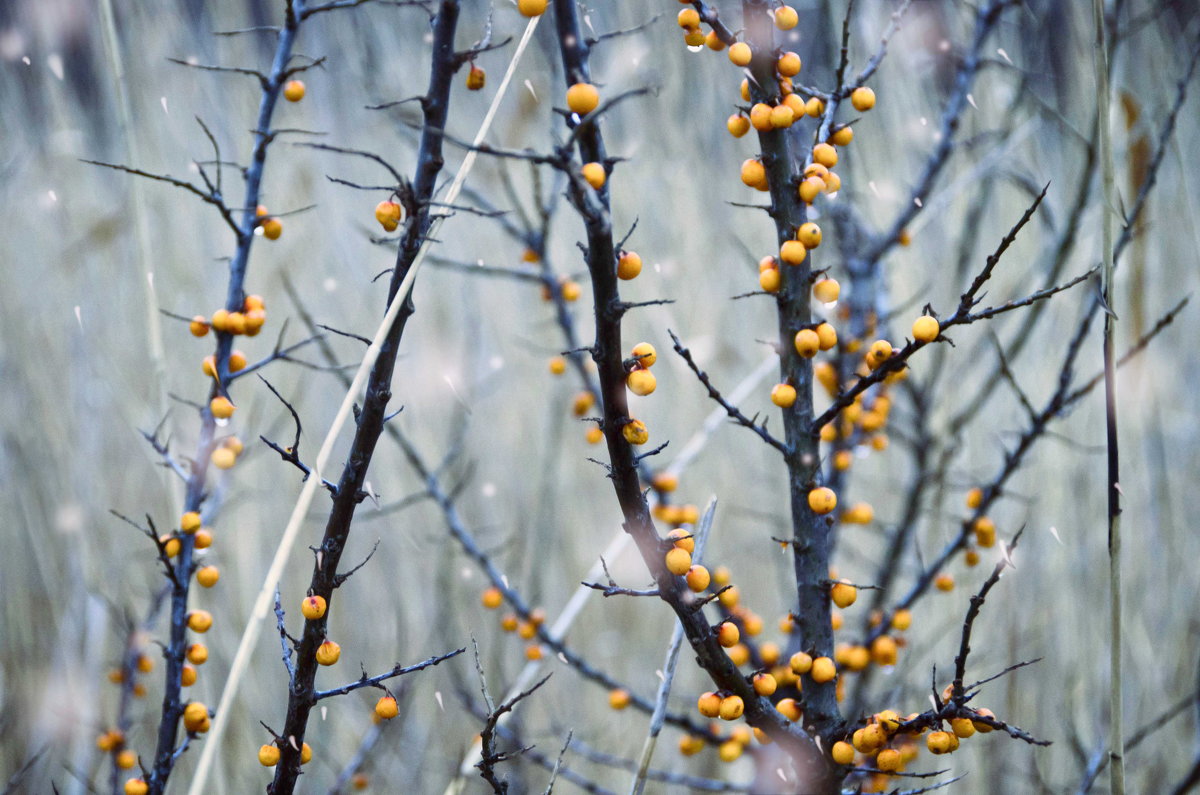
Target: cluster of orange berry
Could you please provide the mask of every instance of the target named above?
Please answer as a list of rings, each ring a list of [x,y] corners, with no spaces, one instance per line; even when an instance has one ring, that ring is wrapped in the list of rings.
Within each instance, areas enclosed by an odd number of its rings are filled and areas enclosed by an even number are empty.
[[[99,751],[113,755],[113,762],[119,770],[130,770],[137,764],[138,756],[134,750],[126,746],[126,739],[124,733],[115,727],[102,733],[97,737],[96,744]]]
[[[205,337],[210,329],[234,335],[256,336],[265,324],[266,317],[264,300],[258,295],[249,295],[244,298],[242,310],[232,312],[223,308],[214,311],[209,319],[199,314],[190,321],[189,329],[194,337]],[[204,371],[206,375],[216,375],[210,356],[205,360]],[[247,364],[242,353],[240,366],[236,367],[232,357],[229,365],[231,373],[241,369]]]
[[[525,655],[528,660],[533,661],[540,660],[544,655],[544,650],[540,644],[535,641],[538,628],[546,621],[546,611],[538,606],[530,611],[527,620],[522,620],[514,613],[507,613],[501,618],[500,623],[501,628],[504,632],[515,633],[523,640],[531,642],[526,645]],[[496,587],[489,587],[481,594],[481,602],[486,609],[497,609],[503,604],[504,596],[501,590]]]

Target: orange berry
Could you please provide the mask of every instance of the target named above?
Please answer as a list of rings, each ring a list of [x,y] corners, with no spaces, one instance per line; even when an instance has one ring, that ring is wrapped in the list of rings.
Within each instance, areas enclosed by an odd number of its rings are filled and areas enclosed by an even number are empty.
[[[716,631],[718,643],[725,648],[729,648],[738,644],[740,639],[740,632],[737,626],[730,622],[725,622],[720,624]]]
[[[848,583],[842,582],[838,582],[833,584],[830,590],[831,600],[840,608],[846,608],[854,604],[857,598],[857,591],[856,587]]]
[[[665,554],[664,562],[667,569],[673,575],[681,576],[687,573],[691,567],[691,554],[686,550],[678,547],[674,547]]]
[[[749,65],[752,59],[753,53],[750,45],[744,42],[737,42],[730,46],[728,55],[731,62],[735,65],[741,67],[745,67]]]
[[[210,612],[203,610],[196,610],[188,613],[187,618],[187,625],[190,630],[197,633],[205,633],[212,626],[213,618]]]
[[[820,339],[817,332],[811,329],[802,329],[795,335],[794,344],[797,353],[804,358],[811,358],[816,355],[820,348]]]
[[[586,182],[595,190],[599,190],[605,185],[607,175],[604,166],[598,162],[590,162],[583,165],[581,173]]]
[[[874,107],[876,99],[874,91],[867,87],[860,86],[851,93],[851,103],[856,110],[862,112],[868,111]]]
[[[385,695],[378,700],[374,709],[375,714],[381,719],[385,720],[389,720],[396,717],[399,712],[398,705],[396,699],[390,695]]]
[[[544,13],[548,5],[548,0],[517,0],[518,11],[525,17],[534,17],[539,16]]]
[[[807,250],[804,244],[797,240],[787,240],[781,245],[780,249],[779,258],[784,262],[790,265],[799,265],[804,261],[807,255]]]
[[[774,386],[771,392],[771,399],[774,404],[782,408],[789,408],[794,404],[797,398],[796,388],[789,384],[781,383]]]
[[[836,741],[831,750],[831,757],[836,764],[843,765],[849,765],[853,763],[855,754],[855,749],[851,744],[844,741]]]
[[[836,146],[846,146],[853,140],[853,131],[850,126],[846,125],[837,128],[830,134],[829,141]]]
[[[259,763],[265,767],[272,767],[277,764],[281,755],[280,750],[275,744],[265,744],[260,747],[257,755]]]
[[[752,682],[755,691],[758,695],[765,696],[770,696],[777,690],[777,682],[774,676],[768,673],[761,672],[754,675]]]
[[[628,388],[635,394],[641,396],[645,396],[654,392],[656,388],[656,378],[649,370],[643,369],[630,371],[626,378]]]
[[[283,227],[282,222],[277,218],[271,217],[262,221],[260,225],[263,231],[263,236],[269,239],[273,240],[277,239],[281,236]]]
[[[628,707],[631,702],[631,694],[626,690],[621,688],[617,688],[609,691],[609,704],[612,709],[617,710],[622,710]]]
[[[742,137],[748,133],[751,127],[750,119],[743,114],[739,113],[729,116],[726,123],[728,131],[736,138]]]
[[[214,586],[219,579],[220,575],[219,569],[215,566],[209,565],[198,568],[196,572],[196,578],[198,583],[203,587],[209,588]]]
[[[932,342],[940,335],[940,325],[936,318],[926,315],[915,320],[912,326],[912,333],[914,340],[924,343]]]
[[[699,712],[706,717],[713,718],[718,717],[720,710],[720,706],[722,699],[715,693],[710,691],[701,695],[698,700],[697,705]]]
[[[814,682],[819,683],[825,683],[831,681],[836,678],[837,674],[836,666],[831,658],[822,656],[815,659],[814,658],[810,675]]]
[[[813,284],[812,291],[814,298],[819,302],[823,304],[829,304],[837,301],[840,295],[840,284],[836,279],[828,278],[823,278]]]
[[[291,102],[299,102],[305,96],[306,90],[304,83],[299,80],[291,80],[284,86],[283,93],[285,98]]]
[[[472,64],[466,76],[465,81],[466,88],[471,91],[478,91],[484,88],[486,81],[486,71],[474,64]]]
[[[617,271],[618,278],[625,280],[630,280],[636,278],[641,272],[643,263],[642,258],[635,252],[622,252],[618,258]]]
[[[212,416],[218,419],[227,419],[232,416],[235,410],[234,404],[225,396],[216,396],[210,402],[210,409]]]
[[[336,642],[326,639],[318,648],[315,655],[317,663],[323,666],[330,666],[335,664],[340,657],[340,647]]]
[[[776,67],[779,74],[785,77],[792,77],[798,74],[801,70],[802,66],[802,62],[797,53],[788,51],[783,53],[777,60]]]
[[[790,30],[796,26],[799,20],[797,12],[793,7],[787,5],[783,5],[775,10],[774,17],[774,24],[780,30]]]
[[[819,515],[824,515],[830,513],[836,508],[837,500],[835,492],[831,489],[827,487],[818,487],[811,490],[808,494],[808,505],[813,512]]]
[[[192,335],[196,337],[202,337],[206,335],[210,328],[210,324],[204,316],[197,315],[189,322],[189,330]]]
[[[641,445],[646,443],[649,438],[648,430],[645,424],[641,420],[632,419],[622,427],[622,435],[627,442],[632,445]]]
[[[719,710],[719,716],[724,720],[731,721],[740,718],[744,712],[744,702],[742,698],[736,695],[731,695],[722,699]]]
[[[688,586],[691,591],[698,593],[707,589],[711,581],[711,576],[706,567],[698,564],[693,564],[688,570],[686,574],[686,581]]]
[[[744,161],[741,167],[741,179],[744,184],[750,187],[756,187],[761,184],[765,184],[767,179],[765,168],[760,160],[751,158]]]
[[[838,155],[835,148],[830,143],[817,143],[812,150],[812,158],[814,162],[819,163],[827,168],[831,169],[838,163]]]
[[[820,245],[822,238],[821,228],[815,222],[806,222],[799,227],[796,234],[796,239],[800,241],[808,249],[812,249],[816,248]]]
[[[489,587],[482,594],[481,600],[484,607],[490,609],[495,609],[501,606],[503,602],[503,595],[499,588],[493,587]]]
[[[301,612],[305,619],[310,620],[318,620],[326,614],[327,604],[326,599],[318,595],[310,595],[303,600],[301,606]]]
[[[568,107],[572,112],[583,116],[590,113],[598,107],[600,99],[599,93],[596,87],[589,83],[576,83],[567,90],[566,100]]]

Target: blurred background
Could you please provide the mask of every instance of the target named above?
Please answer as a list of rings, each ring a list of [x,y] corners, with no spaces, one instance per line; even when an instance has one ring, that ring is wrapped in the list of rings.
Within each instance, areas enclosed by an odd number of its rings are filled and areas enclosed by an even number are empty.
[[[212,208],[166,184],[144,181],[139,208],[133,177],[80,162],[91,158],[197,180],[193,162],[213,157],[201,118],[229,159],[246,160],[260,90],[253,78],[189,70],[166,59],[267,69],[275,42],[270,33],[212,34],[280,22],[283,3],[231,0],[113,4],[119,54],[106,47],[102,6],[81,0],[0,2],[0,264],[0,479],[5,548],[0,558],[0,776],[30,765],[18,791],[107,791],[109,764],[94,741],[116,718],[118,689],[108,682],[131,622],[141,622],[163,581],[149,542],[108,511],[171,524],[183,490],[142,437],[161,423],[177,456],[189,456],[199,424],[187,403],[207,395],[199,361],[212,349],[174,318],[159,317],[166,374],[156,376],[144,271],[151,270],[160,308],[181,315],[209,314],[223,303],[232,236]],[[774,247],[769,218],[728,203],[756,201],[737,176],[755,144],[725,132],[741,76],[723,54],[687,49],[675,24],[677,2],[592,4],[585,19],[597,34],[653,22],[595,48],[592,74],[606,93],[653,85],[656,93],[622,103],[604,122],[609,153],[626,159],[611,178],[615,227],[646,260],[643,275],[623,288],[629,300],[676,299],[629,315],[625,340],[658,346],[658,392],[632,402],[669,464],[714,408],[669,344],[672,328],[724,392],[747,385],[746,413],[768,412],[775,310],[764,298],[729,299],[757,288],[755,262]],[[395,378],[396,421],[433,464],[456,448],[445,478],[462,486],[459,507],[472,532],[517,589],[554,619],[619,528],[619,508],[570,405],[580,381],[547,372],[564,339],[537,283],[437,266],[422,271]],[[947,315],[989,253],[1048,181],[1046,202],[998,267],[987,301],[998,304],[1040,288],[1082,182],[1086,201],[1058,282],[1099,262],[1100,195],[1087,165],[1095,111],[1090,4],[1032,0],[1006,12],[987,44],[948,166],[883,269],[898,342],[925,302]],[[993,592],[976,627],[969,677],[982,678],[1022,660],[1043,659],[988,686],[978,702],[1054,745],[1040,749],[997,735],[972,739],[935,767],[967,774],[951,792],[1076,792],[1106,742],[1108,677],[1102,393],[1096,392],[1052,426],[992,514],[1003,539],[1026,527],[1011,570]],[[1192,306],[1119,376],[1127,606],[1125,720],[1130,736],[1197,691],[1198,510],[1197,310]],[[525,663],[525,646],[479,603],[486,580],[446,533],[441,512],[427,501],[388,512],[364,502],[345,559],[353,565],[381,541],[373,560],[342,589],[330,623],[344,663],[319,675],[320,687],[466,645],[475,637],[493,694],[503,693]],[[391,248],[373,243],[375,194],[330,182],[326,175],[382,186],[389,176],[375,164],[297,146],[285,135],[269,151],[263,197],[273,213],[315,207],[285,219],[282,238],[254,244],[246,289],[265,296],[270,318],[263,335],[238,342],[252,361],[269,353],[285,317],[290,342],[305,335],[286,283],[318,322],[370,337],[382,315]],[[1029,326],[1020,311],[957,331],[950,346],[914,359],[913,379],[928,381],[934,434],[981,389],[995,394],[973,424],[940,444],[951,451],[945,475],[930,492],[899,577],[902,589],[959,528],[966,489],[994,477],[1027,419],[1012,389],[996,379],[993,339],[1024,346],[1009,364],[1037,407],[1052,393],[1067,342],[1096,289],[1091,282],[1056,297]],[[365,109],[425,91],[429,56],[428,20],[420,10],[370,5],[306,22],[296,50],[328,61],[306,75],[307,97],[278,107],[275,125],[323,132],[322,142],[377,152],[406,175],[415,167],[414,108]],[[853,206],[871,230],[890,227],[931,151],[975,13],[962,3],[914,2],[872,82],[879,104],[855,125],[834,204]],[[219,585],[193,591],[193,604],[214,613],[209,660],[188,695],[213,705],[301,482],[257,437],[290,442],[291,417],[255,378],[238,383],[235,430],[247,443],[237,467],[212,474]],[[679,481],[683,502],[719,501],[706,563],[727,565],[772,642],[790,605],[790,559],[770,537],[788,534],[786,475],[775,453],[746,431],[720,421]],[[1186,153],[1200,148],[1195,96],[1182,106],[1136,236],[1118,264],[1119,352],[1200,283],[1200,180]],[[1198,41],[1193,2],[1118,2],[1113,72],[1115,169],[1123,208],[1131,208]],[[400,719],[387,726],[363,768],[373,792],[442,792],[480,729],[478,680],[468,655],[405,679]],[[649,721],[643,712],[610,710],[607,692],[549,656],[552,680],[516,714],[521,739],[553,758],[569,732],[595,751],[636,759]],[[664,604],[595,594],[573,623],[567,643],[639,694],[652,698],[673,620]],[[897,666],[874,679],[872,709],[926,709],[931,665],[950,669],[968,600],[1000,553],[986,549],[980,567],[950,566],[960,587],[921,599]],[[914,459],[903,433],[914,409],[898,398],[889,450],[856,456],[843,501],[873,503],[875,523],[841,531],[839,574],[869,583],[906,498]],[[274,631],[263,632],[210,782],[213,793],[260,791],[269,779],[254,753],[283,720],[287,686]],[[519,67],[489,141],[546,150],[561,133],[562,75],[549,19]],[[314,712],[303,792],[327,791],[370,728],[375,691],[360,691]],[[1131,792],[1169,791],[1190,767],[1197,748],[1195,708],[1187,708],[1127,754]],[[264,372],[304,419],[301,450],[314,457],[344,392],[334,374],[277,362]],[[435,254],[460,262],[519,267],[523,249],[492,220],[460,213],[444,225]],[[829,87],[846,2],[802,0],[793,48],[805,59],[802,82]],[[468,183],[503,209],[534,208],[529,167],[481,158]],[[473,94],[456,78],[448,128],[471,139],[511,56],[513,44],[478,58],[489,84]],[[657,768],[744,783],[754,776],[752,756],[724,765],[712,750],[684,759],[668,727],[654,759]],[[327,508],[320,494],[280,586],[294,626]],[[423,488],[397,448],[384,437],[368,477],[383,507]],[[874,54],[895,3],[861,0],[850,24],[852,71]],[[559,200],[547,256],[561,274],[582,273],[579,219]],[[131,748],[149,758],[162,694],[161,659],[132,708]],[[707,683],[684,650],[670,707],[690,714]],[[569,749],[564,763],[607,789],[624,791],[631,775]],[[620,585],[645,588],[649,578],[631,550],[607,564]],[[518,761],[503,767],[518,792],[544,790],[547,771]],[[488,4],[464,0],[459,46],[483,36]],[[495,37],[518,36],[524,23],[508,0],[494,6]],[[1101,371],[1099,323],[1077,365],[1081,380]],[[838,243],[830,225],[817,262],[839,276]],[[574,311],[582,341],[591,340],[587,279]],[[342,363],[357,364],[362,348],[352,339],[330,337]],[[170,789],[181,793],[200,751],[183,756]],[[123,72],[133,126],[122,126],[116,76]],[[737,29],[738,3],[716,3]],[[847,611],[847,632],[860,627],[859,605]],[[146,638],[154,659],[162,618]],[[463,154],[448,148],[447,179]]]

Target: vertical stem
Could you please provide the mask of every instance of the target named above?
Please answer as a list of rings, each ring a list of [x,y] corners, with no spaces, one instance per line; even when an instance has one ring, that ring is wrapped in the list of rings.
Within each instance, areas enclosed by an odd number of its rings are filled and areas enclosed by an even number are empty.
[[[1124,768],[1121,655],[1122,647],[1121,609],[1122,604],[1121,581],[1119,458],[1113,342],[1115,324],[1113,282],[1114,257],[1112,215],[1115,205],[1115,190],[1109,122],[1110,93],[1104,0],[1093,0],[1095,32],[1095,69],[1098,97],[1097,125],[1103,189],[1103,204],[1101,213],[1103,266],[1102,279],[1103,300],[1106,305],[1103,345],[1107,455],[1107,501],[1110,602],[1110,790],[1115,795],[1125,793]]]

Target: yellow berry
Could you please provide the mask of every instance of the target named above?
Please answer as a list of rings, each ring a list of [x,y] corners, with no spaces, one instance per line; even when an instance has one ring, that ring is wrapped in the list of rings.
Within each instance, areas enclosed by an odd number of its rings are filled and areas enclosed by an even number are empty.
[[[785,104],[780,104],[770,109],[769,120],[771,128],[778,129],[783,129],[791,126],[795,119],[795,114],[791,107]]]
[[[277,239],[281,236],[283,227],[282,222],[277,218],[271,217],[262,221],[260,225],[263,231],[264,237],[273,240]],[[240,333],[233,331],[231,328],[231,333]]]
[[[180,679],[182,686],[187,687],[191,686],[197,681],[198,675],[196,668],[191,665],[186,664],[182,666]]]
[[[853,106],[857,111],[864,112],[873,108],[876,100],[874,91],[868,87],[857,87],[851,94],[851,102]]]
[[[949,574],[940,574],[935,580],[935,585],[937,589],[946,592],[952,591],[954,587],[955,583],[953,576]]]
[[[681,576],[687,573],[691,566],[691,555],[686,549],[682,549],[678,547],[674,547],[665,554],[664,562],[666,567],[671,574]]]
[[[798,240],[787,240],[781,245],[779,257],[782,261],[790,265],[799,265],[804,261],[807,255],[807,250],[804,244]]]
[[[131,749],[125,749],[116,754],[115,763],[118,768],[124,770],[132,769],[137,764],[137,754]]]
[[[738,644],[740,640],[740,632],[737,626],[730,622],[723,622],[717,629],[717,639],[719,644],[726,648],[730,648]]]
[[[581,172],[582,176],[593,189],[599,190],[606,184],[606,172],[604,166],[598,162],[590,162],[583,165]]]
[[[883,666],[889,666],[896,664],[898,653],[898,645],[895,639],[887,635],[882,635],[872,642],[870,651],[871,659],[876,665]]]
[[[698,593],[707,589],[711,581],[711,577],[706,567],[698,564],[691,565],[686,573],[686,581],[688,586],[691,591]]]
[[[875,764],[876,768],[885,772],[897,772],[901,770],[903,766],[903,760],[900,751],[895,749],[884,749],[878,753]]]
[[[740,718],[744,712],[744,702],[742,698],[736,695],[730,695],[721,700],[719,711],[719,716],[724,720],[731,721]]]
[[[798,193],[800,199],[807,204],[811,204],[819,194],[825,190],[826,186],[826,182],[818,176],[811,176],[804,179],[799,186]]]
[[[774,404],[782,408],[789,408],[794,404],[797,398],[796,388],[789,384],[781,383],[774,386],[771,392],[771,399]]]
[[[396,717],[399,713],[398,706],[396,699],[390,695],[385,695],[378,700],[374,709],[375,713],[380,719],[389,720]]]
[[[466,88],[471,91],[478,91],[484,88],[486,81],[486,74],[485,70],[472,63],[465,80]]]
[[[835,148],[830,143],[817,143],[812,150],[812,157],[814,162],[819,163],[827,168],[831,169],[838,163],[838,155]]]
[[[829,304],[837,301],[840,295],[840,284],[836,279],[828,278],[823,278],[814,283],[812,290],[813,295],[816,300],[823,304]]]
[[[196,572],[196,578],[198,583],[203,587],[209,588],[214,586],[219,579],[220,575],[219,569],[215,566],[211,565],[207,565],[199,568]]]
[[[766,171],[761,161],[757,159],[752,158],[744,161],[741,167],[740,175],[743,183],[750,187],[757,187],[758,185],[766,183]]]
[[[669,493],[674,492],[678,487],[678,476],[667,472],[658,472],[651,479],[651,483],[654,488],[660,492]]]
[[[750,45],[744,42],[737,42],[730,46],[728,56],[731,62],[737,66],[741,67],[745,67],[749,65],[752,59],[753,54]]]
[[[632,419],[622,427],[622,434],[627,443],[634,445],[641,445],[646,443],[649,438],[648,430],[645,424],[641,420]]]
[[[632,348],[630,358],[635,359],[642,368],[650,368],[656,363],[657,359],[656,350],[653,345],[647,342],[640,342]]]
[[[721,699],[716,693],[709,691],[701,695],[698,700],[697,705],[699,712],[706,717],[714,718],[719,715]]]
[[[581,286],[577,282],[570,280],[562,282],[561,289],[561,295],[564,300],[568,302],[574,302],[581,296],[582,292]]]
[[[598,107],[600,99],[598,89],[590,83],[576,83],[568,89],[566,97],[568,108],[573,112],[582,116],[590,113]]]
[[[149,791],[149,786],[142,778],[133,778],[126,781],[124,785],[124,791],[125,795],[146,795]]]
[[[231,450],[225,447],[220,447],[213,451],[210,457],[212,464],[219,469],[226,470],[232,468],[236,462],[236,454]]]
[[[519,12],[524,16],[529,17],[534,17],[539,16],[544,13],[548,5],[548,0],[518,0],[517,4]]]
[[[793,7],[786,5],[782,5],[775,10],[774,19],[775,26],[780,30],[789,30],[797,26],[799,20],[797,12]]]
[[[824,351],[829,350],[833,348],[837,345],[838,339],[837,333],[834,327],[826,321],[817,326],[815,330],[818,336],[819,350]],[[833,392],[837,384],[837,378],[836,373],[831,364],[825,363],[832,381],[832,386],[825,383],[825,379],[821,377],[822,384],[828,389]]]
[[[867,503],[856,503],[844,512],[841,517],[842,522],[848,524],[868,524],[873,521],[874,515],[873,507]],[[847,451],[838,451],[841,452],[849,452]]]
[[[795,335],[794,344],[797,353],[804,358],[812,358],[820,349],[820,339],[817,331],[810,329],[802,329]]]
[[[313,754],[311,747],[307,742],[302,744],[300,761],[302,765],[311,761]]]
[[[940,324],[936,319],[930,316],[926,315],[915,320],[912,326],[912,333],[914,340],[924,343],[931,342],[937,338],[940,333]]]
[[[801,70],[802,66],[802,62],[797,53],[788,51],[783,53],[777,60],[776,67],[779,74],[785,77],[792,77],[798,74]]]
[[[285,86],[283,92],[286,99],[291,102],[299,102],[305,95],[306,89],[304,83],[299,80],[291,80]]]
[[[776,709],[785,717],[791,721],[797,721],[802,717],[802,712],[797,702],[791,698],[785,698],[776,703]]]
[[[201,610],[196,610],[188,613],[187,618],[187,625],[190,630],[197,633],[205,633],[211,628],[213,621],[213,617],[209,611]]]
[[[812,249],[816,248],[820,245],[822,238],[821,228],[815,222],[806,222],[799,227],[796,234],[796,239],[800,241],[808,249]]]
[[[597,427],[592,427],[587,430],[585,437],[586,441],[590,444],[598,444],[603,438],[603,432]]]
[[[752,682],[755,691],[758,695],[765,696],[770,696],[777,690],[777,682],[774,676],[768,673],[761,672],[754,675]]]
[[[832,585],[830,592],[831,600],[840,608],[846,608],[854,604],[857,598],[857,591],[856,587],[848,583],[842,582],[837,582]]]
[[[853,130],[849,125],[836,128],[829,137],[829,141],[836,146],[846,146],[853,140]]]
[[[318,648],[315,655],[317,663],[323,666],[330,666],[336,663],[340,657],[340,647],[336,642],[326,639]]]
[[[617,272],[618,278],[625,280],[630,280],[637,277],[641,272],[643,263],[642,258],[635,252],[622,252],[618,259]]]
[[[899,631],[907,630],[911,625],[911,610],[901,608],[897,610],[893,615],[891,622],[892,627]]]
[[[782,276],[778,269],[769,268],[760,272],[759,277],[759,283],[760,287],[764,292],[771,293],[775,293],[780,289],[782,281]]]
[[[622,710],[629,706],[631,702],[631,694],[626,690],[621,688],[617,688],[609,691],[609,704],[612,709],[617,710]]]
[[[281,755],[278,746],[271,744],[263,744],[258,751],[258,761],[265,767],[274,767],[278,762]]]
[[[953,731],[956,736],[960,738],[968,738],[974,735],[976,731],[974,723],[968,718],[953,718],[950,722]]]
[[[216,396],[210,402],[210,409],[212,416],[218,419],[227,419],[233,415],[235,407],[227,397],[223,396]]]
[[[196,337],[202,337],[206,335],[210,328],[210,324],[203,316],[197,315],[189,322],[189,330],[192,335]]]
[[[948,753],[953,750],[953,735],[944,731],[935,731],[927,736],[926,743],[928,750],[935,755],[940,755]]]
[[[849,765],[853,763],[855,753],[855,749],[851,744],[844,741],[836,741],[831,750],[831,755],[834,762],[839,765]]]
[[[494,609],[500,607],[503,602],[503,595],[499,588],[493,587],[489,587],[482,593],[481,600],[484,607],[490,609]]]
[[[805,104],[805,111],[808,116],[814,118],[819,117],[824,114],[825,106],[824,101],[817,97],[811,97]]]
[[[573,412],[575,416],[583,416],[591,409],[595,402],[595,396],[589,391],[578,392],[573,401]]]
[[[970,509],[976,509],[982,505],[983,497],[983,492],[981,488],[977,487],[974,487],[968,491],[966,498],[966,506]]]
[[[681,29],[693,29],[699,27],[701,21],[698,10],[689,7],[679,11],[677,18],[677,23]]]
[[[721,743],[718,749],[718,754],[721,761],[728,763],[735,761],[741,756],[744,751],[744,746],[738,741],[732,739]]]
[[[566,360],[560,356],[555,356],[550,359],[548,367],[550,372],[555,375],[560,375],[564,373],[566,369]]]
[[[185,708],[183,714],[183,722],[186,729],[190,732],[198,731],[209,718],[208,708],[202,702],[190,702]]]
[[[303,600],[301,606],[301,612],[305,619],[310,620],[318,620],[326,614],[327,607],[327,603],[324,597],[317,595],[310,595]]]
[[[751,124],[749,119],[743,114],[738,113],[729,116],[726,123],[728,131],[736,138],[742,137],[750,130]]]
[[[789,661],[789,666],[793,673],[800,675],[806,674],[811,670],[813,663],[813,658],[808,654],[804,652],[798,652],[793,654]]]
[[[813,660],[810,675],[814,682],[819,684],[829,682],[836,678],[837,674],[836,667],[833,660],[828,657],[821,656]]]
[[[628,374],[626,379],[628,388],[635,394],[641,396],[649,395],[655,391],[656,387],[656,377],[648,370],[642,369],[632,371]]]
[[[866,359],[868,365],[871,369],[875,369],[881,365],[893,355],[893,346],[886,340],[876,340],[870,347],[867,354]]]
[[[195,511],[188,511],[182,515],[180,523],[180,528],[183,533],[188,534],[194,533],[201,528],[201,517],[199,513]]]
[[[835,492],[831,489],[827,487],[818,487],[811,490],[808,494],[808,505],[813,512],[819,515],[824,515],[830,513],[836,508],[837,502],[837,498]]]

